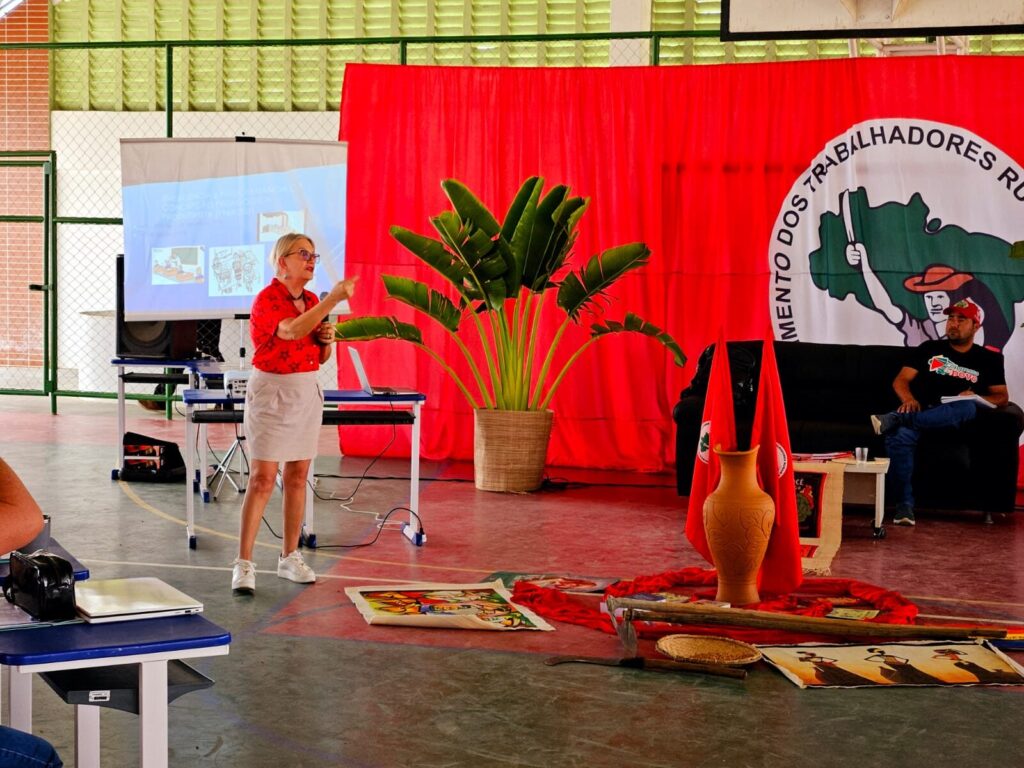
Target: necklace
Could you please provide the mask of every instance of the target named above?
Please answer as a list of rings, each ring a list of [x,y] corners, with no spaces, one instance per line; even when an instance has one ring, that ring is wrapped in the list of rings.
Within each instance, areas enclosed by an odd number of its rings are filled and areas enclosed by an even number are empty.
[[[289,296],[293,301],[297,301],[304,300],[304,292],[300,291],[300,295],[298,296],[292,296],[289,291]]]

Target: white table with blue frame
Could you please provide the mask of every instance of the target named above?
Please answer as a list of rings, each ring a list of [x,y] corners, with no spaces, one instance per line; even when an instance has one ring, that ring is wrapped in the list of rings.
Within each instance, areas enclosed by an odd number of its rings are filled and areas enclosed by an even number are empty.
[[[419,518],[420,428],[422,406],[426,399],[424,394],[415,392],[369,393],[362,390],[324,390],[325,404],[345,407],[324,410],[323,426],[364,425],[396,426],[406,425],[411,427],[409,521],[401,527],[403,534],[417,547],[427,542]],[[186,389],[182,394],[186,415],[186,444],[184,454],[186,466],[186,534],[189,548],[195,549],[197,542],[194,526],[194,495],[199,492],[205,503],[209,501],[205,472],[205,423],[242,423],[244,398],[232,397],[222,390],[202,389]],[[305,516],[301,542],[311,548],[316,548],[315,520],[313,494],[307,492]],[[198,441],[200,460],[198,471],[194,462]],[[389,406],[389,409],[370,409],[365,406]],[[310,467],[310,482],[313,477],[313,463]],[[213,406],[221,406],[221,410],[215,410]]]
[[[32,675],[39,673],[137,664],[140,743],[140,765],[146,768],[165,768],[168,764],[168,661],[228,654],[231,637],[229,632],[199,615],[190,615],[99,624],[75,623],[0,632],[0,664],[9,668],[6,691],[10,704],[10,727],[28,732],[32,731]],[[80,766],[99,766],[99,706],[75,705],[76,741],[76,765]]]

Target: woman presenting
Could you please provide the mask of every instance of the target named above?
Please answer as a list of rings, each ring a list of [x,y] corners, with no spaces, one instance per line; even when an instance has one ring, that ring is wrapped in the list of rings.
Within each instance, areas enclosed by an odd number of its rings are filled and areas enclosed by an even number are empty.
[[[319,256],[312,241],[303,234],[286,234],[275,243],[269,260],[276,277],[255,297],[250,314],[250,333],[255,351],[252,372],[247,385],[244,427],[251,460],[250,475],[241,513],[238,558],[234,561],[232,588],[237,595],[254,593],[256,564],[252,560],[256,534],[282,463],[284,535],[277,570],[278,576],[298,583],[315,583],[315,573],[303,560],[297,548],[304,513],[307,475],[311,461],[315,457],[322,420],[323,392],[317,380],[318,367],[330,358],[335,333],[326,316],[337,303],[353,296],[356,277],[337,282],[321,301],[303,286],[312,279]]]

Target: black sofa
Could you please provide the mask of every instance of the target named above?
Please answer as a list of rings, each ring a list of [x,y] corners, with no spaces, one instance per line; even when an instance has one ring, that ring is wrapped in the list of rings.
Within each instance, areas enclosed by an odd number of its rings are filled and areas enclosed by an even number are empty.
[[[893,410],[900,404],[891,385],[904,360],[907,349],[893,346],[774,342],[793,452],[851,451],[858,446],[868,446],[871,456],[885,456],[884,439],[872,432],[869,415]],[[1018,440],[1024,428],[1024,412],[1013,402],[1004,408],[980,410],[976,420],[963,428],[930,432],[922,436],[918,446],[913,483],[917,508],[1009,512],[1015,508],[1018,463]],[[680,495],[689,494],[714,344],[702,353],[693,379],[675,407],[677,488]],[[739,446],[748,447],[755,405],[762,348],[762,341],[728,342]]]

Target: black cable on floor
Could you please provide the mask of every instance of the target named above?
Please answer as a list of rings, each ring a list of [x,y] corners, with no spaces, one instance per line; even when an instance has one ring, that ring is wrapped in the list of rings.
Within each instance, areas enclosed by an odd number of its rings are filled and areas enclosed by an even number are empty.
[[[399,511],[404,511],[408,512],[415,518],[419,528],[420,533],[425,536],[426,532],[421,520],[417,513],[406,507],[394,507],[379,522],[376,535],[370,541],[353,544],[318,544],[314,549],[314,551],[321,549],[359,548],[370,546],[378,540],[385,525],[392,514]]]
[[[371,460],[359,477],[355,487],[349,496],[342,498],[333,496],[325,497],[318,494],[315,488],[310,483],[310,488],[313,493],[315,498],[322,501],[337,501],[344,505],[354,502],[359,489],[363,481],[368,478],[369,471],[374,465],[393,444],[397,437],[397,425],[392,424],[392,434],[389,440],[376,456]],[[390,410],[395,411],[394,405],[392,402]],[[319,475],[314,475],[314,477],[322,477]]]
[[[370,541],[352,544],[319,544],[311,550],[315,551],[322,549],[361,548],[370,546],[377,542],[385,525],[392,514],[399,511],[404,511],[408,512],[415,518],[421,533],[425,536],[426,532],[421,520],[417,513],[406,507],[394,507],[378,523],[376,534]],[[276,539],[281,540],[283,537],[275,531],[267,520],[264,515],[262,519],[264,524],[270,532]]]

